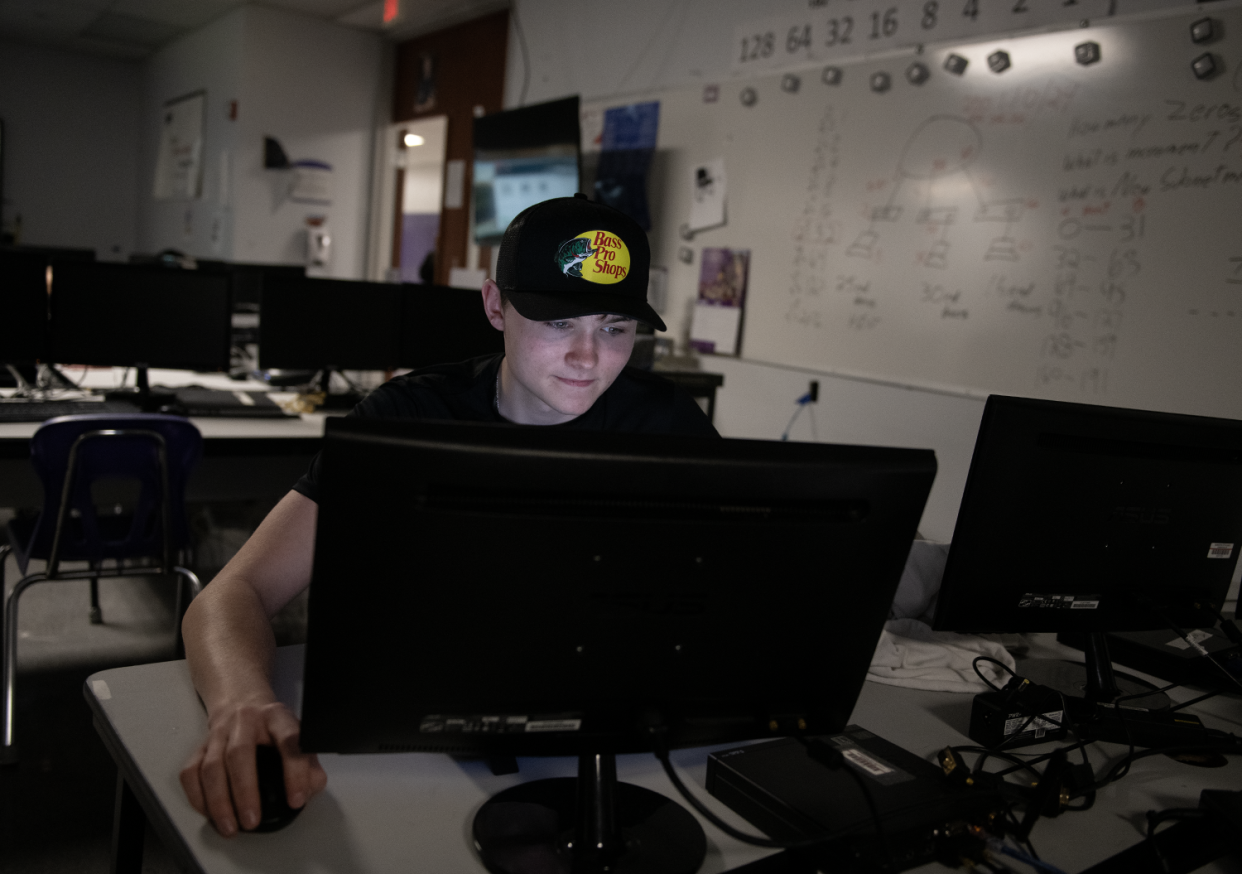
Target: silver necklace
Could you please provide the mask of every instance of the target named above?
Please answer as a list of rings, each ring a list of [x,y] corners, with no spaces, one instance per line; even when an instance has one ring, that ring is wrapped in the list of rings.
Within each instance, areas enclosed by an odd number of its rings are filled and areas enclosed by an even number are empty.
[[[500,388],[500,371],[498,367],[496,378],[494,398],[494,404],[496,412],[500,414],[499,398]]]

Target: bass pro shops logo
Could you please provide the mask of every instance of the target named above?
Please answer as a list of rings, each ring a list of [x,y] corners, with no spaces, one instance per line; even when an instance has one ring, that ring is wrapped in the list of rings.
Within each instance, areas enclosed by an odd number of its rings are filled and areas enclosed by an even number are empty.
[[[613,285],[626,277],[630,268],[630,254],[624,242],[616,235],[603,231],[594,230],[582,233],[562,244],[556,255],[556,263],[563,274],[598,284]]]

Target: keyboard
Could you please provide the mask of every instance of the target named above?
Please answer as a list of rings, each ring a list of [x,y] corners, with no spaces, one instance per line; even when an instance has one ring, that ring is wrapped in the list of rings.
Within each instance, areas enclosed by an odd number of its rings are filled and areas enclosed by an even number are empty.
[[[141,412],[138,406],[124,401],[64,400],[36,401],[4,399],[0,401],[0,423],[42,422],[59,416],[90,414],[129,414]]]
[[[268,418],[285,418],[290,416],[263,391],[219,390],[199,388],[181,388],[175,390],[177,412],[193,417]]]

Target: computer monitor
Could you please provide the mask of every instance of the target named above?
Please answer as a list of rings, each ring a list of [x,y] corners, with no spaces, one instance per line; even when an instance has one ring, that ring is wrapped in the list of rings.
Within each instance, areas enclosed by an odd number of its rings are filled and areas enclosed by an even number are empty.
[[[275,368],[293,370],[387,369],[397,367],[399,359],[401,324],[401,287],[395,284],[303,277],[274,273],[264,276],[260,309],[259,365],[264,370]]]
[[[485,315],[480,291],[421,284],[405,284],[401,286],[402,308],[399,366],[416,369],[433,365],[461,361],[475,357],[504,351],[503,333],[494,328]]]
[[[1074,697],[1104,703],[1144,687],[1119,688],[1108,659],[1104,632],[1215,625],[1242,548],[1242,421],[1219,419],[991,395],[986,404],[935,611],[935,629],[964,632],[1083,632],[1088,637],[1086,673],[1051,665],[1035,679]]]
[[[49,359],[47,312],[48,308],[48,261],[42,255],[24,252],[0,251],[0,364],[32,364]]]
[[[579,155],[580,144],[579,97],[572,97],[487,115],[473,120],[474,161],[473,165],[474,233],[476,242],[486,245],[499,242],[511,221],[526,207],[552,198],[572,196],[580,190]]]
[[[265,277],[278,276],[300,278],[305,276],[305,265],[242,263],[205,260],[201,259],[196,261],[198,270],[207,273],[220,273],[230,275],[232,282],[234,312],[258,312]]]
[[[476,424],[336,419],[327,424],[308,626],[301,741],[304,750],[343,753],[429,751],[491,755],[572,755],[622,808],[642,789],[606,785],[616,753],[843,729],[858,697],[934,476],[934,453],[924,450],[651,436]],[[507,870],[488,846],[517,826],[504,812],[557,809],[573,821],[575,786],[570,779],[552,787],[536,781],[499,795],[475,819],[475,835],[490,871]],[[697,825],[681,808],[653,792],[652,809],[675,810]]]
[[[202,274],[192,271],[113,263],[65,262],[53,264],[51,302],[51,351],[54,362],[68,364],[156,367],[213,371],[229,369],[231,326],[230,284],[227,276]]]

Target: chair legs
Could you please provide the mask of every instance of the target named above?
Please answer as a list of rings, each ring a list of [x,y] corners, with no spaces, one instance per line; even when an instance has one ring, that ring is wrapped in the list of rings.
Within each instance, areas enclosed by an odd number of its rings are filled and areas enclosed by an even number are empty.
[[[103,620],[101,608],[99,602],[99,578],[96,576],[90,578],[90,600],[91,604],[89,614],[89,620],[91,624],[96,625],[103,624]],[[92,561],[90,564],[92,570],[98,570],[98,563]]]
[[[14,739],[14,724],[16,657],[18,633],[17,620],[17,605],[19,596],[24,589],[47,578],[45,572],[25,576],[17,582],[13,590],[5,600],[3,632],[3,673],[0,679],[0,765],[16,764],[17,754]]]
[[[47,574],[42,572],[28,575],[20,579],[6,598],[0,598],[3,608],[0,625],[0,652],[2,656],[2,670],[0,674],[0,765],[16,764],[17,758],[14,730],[16,665],[18,630],[18,599],[25,589],[36,583],[49,580]],[[178,604],[183,580],[189,584],[191,599],[201,593],[202,585],[196,574],[187,568],[175,567],[173,571],[177,580]],[[0,594],[3,593],[3,561],[7,556],[10,546],[0,547]],[[176,630],[178,654],[181,650],[180,619],[178,610],[178,622]],[[97,578],[91,577],[92,587],[97,583]],[[59,576],[52,581],[60,580]]]
[[[191,601],[201,593],[203,587],[199,578],[192,570],[178,566],[173,569],[177,577],[174,614],[175,628],[175,654],[177,658],[184,658],[185,654],[181,628],[181,622],[183,614],[183,580],[189,584]]]

